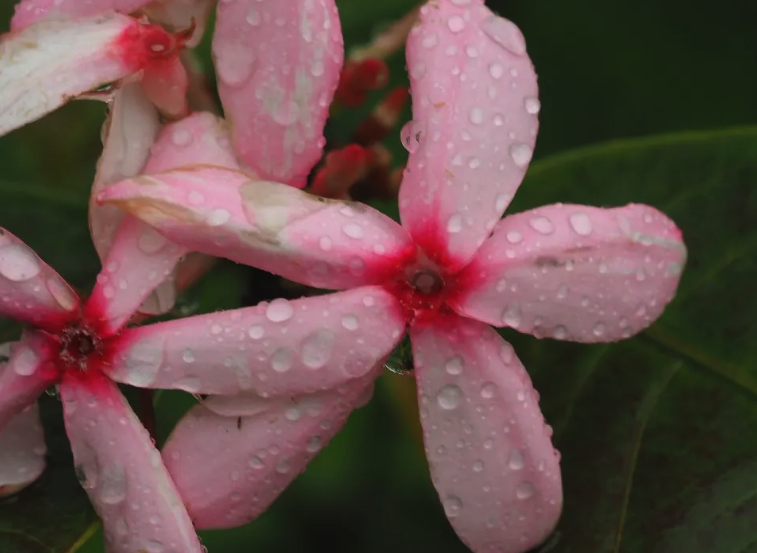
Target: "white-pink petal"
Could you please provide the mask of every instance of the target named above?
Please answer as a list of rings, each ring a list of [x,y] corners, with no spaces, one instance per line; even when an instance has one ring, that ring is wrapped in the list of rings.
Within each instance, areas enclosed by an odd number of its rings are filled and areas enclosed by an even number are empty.
[[[107,370],[110,377],[116,381],[141,387],[184,390],[192,393],[232,395],[245,390],[264,396],[289,396],[331,389],[365,375],[388,356],[403,335],[405,323],[400,306],[392,295],[379,287],[365,287],[343,292],[291,301],[279,299],[253,307],[198,316],[124,330],[116,347],[118,351]]]
[[[68,376],[63,379],[60,390],[67,433],[70,440],[78,477],[103,522],[107,550],[111,553],[134,553],[138,551],[178,551],[190,553],[202,553],[202,547],[183,504],[155,446],[115,384],[101,377],[77,379]]]
[[[514,24],[493,14],[480,0],[457,2],[444,1],[427,3],[421,10],[421,23],[411,31],[407,46],[407,64],[410,75],[414,118],[403,130],[402,139],[411,152],[400,191],[399,206],[403,224],[431,258],[441,265],[452,268],[461,267],[470,259],[499,219],[518,188],[531,158],[536,138],[538,108],[536,74],[526,51],[523,36]]]
[[[550,440],[550,432],[539,409],[538,395],[533,388],[528,375],[509,344],[487,325],[452,315],[434,323],[416,323],[411,329],[411,334],[424,440],[432,478],[450,522],[460,538],[474,552],[521,553],[541,543],[553,529],[559,517],[562,503],[561,479],[558,458]]]
[[[239,415],[223,416],[205,406],[196,406],[177,425],[163,450],[164,461],[197,527],[202,529],[235,527],[253,520],[269,506],[343,426],[352,410],[365,404],[372,394],[376,369],[365,378],[348,382],[338,389],[302,396],[272,399],[249,398],[251,408],[239,410]],[[244,398],[212,397],[207,403],[215,403],[215,410],[223,410],[223,403],[229,401],[244,405]]]
[[[124,55],[123,46],[118,40],[126,33],[138,33],[139,23],[128,16],[111,13],[87,18],[40,21],[18,31],[11,32],[0,37],[0,62],[3,77],[0,83],[0,135],[33,121],[54,110],[80,94],[118,80],[139,69]]]
[[[44,433],[40,420],[38,407],[35,402],[25,410],[13,417],[10,421],[0,432],[0,498],[6,497],[19,491],[37,480],[46,467],[45,455],[47,451]]]
[[[217,0],[153,0],[145,7],[144,11],[151,20],[174,32],[186,31],[194,24],[194,31],[191,38],[186,43],[187,47],[193,48],[198,45],[203,36],[208,17]]]
[[[39,258],[26,244],[6,230],[0,228],[0,315],[21,321],[28,322],[45,329],[54,329],[74,314],[79,304],[79,298],[63,279],[50,267]]]
[[[305,186],[307,175],[321,156],[324,143],[323,131],[332,97],[338,83],[343,60],[343,45],[338,14],[334,0],[238,0],[218,3],[216,27],[213,42],[213,54],[218,75],[218,87],[227,119],[232,123],[234,147],[241,161],[263,178],[299,187]]]
[[[542,337],[585,342],[607,342],[629,337],[645,328],[658,318],[675,294],[686,258],[686,251],[680,231],[670,219],[652,207],[637,205],[606,209],[577,205],[552,205],[505,217],[471,263],[459,276],[458,294],[448,301],[458,313],[498,326],[507,326]]]
[[[16,4],[15,13],[11,21],[11,29],[15,31],[28,26],[44,19],[57,19],[93,16],[111,11],[127,14],[136,11],[151,0],[22,0]]]
[[[400,275],[406,260],[416,257],[416,247],[405,231],[394,221],[370,207],[320,198],[281,184],[253,180],[243,173],[210,167],[199,167],[178,170],[124,181],[102,191],[99,200],[113,203],[137,216],[175,242],[195,251],[226,258],[263,269],[301,283],[323,288],[338,289],[385,282]]]

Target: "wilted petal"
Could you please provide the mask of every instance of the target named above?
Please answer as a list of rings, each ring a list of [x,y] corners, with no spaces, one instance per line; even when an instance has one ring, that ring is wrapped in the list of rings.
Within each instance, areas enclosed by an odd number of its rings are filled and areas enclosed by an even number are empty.
[[[46,19],[57,19],[83,17],[101,14],[112,10],[124,14],[134,12],[151,0],[22,0],[16,4],[15,13],[11,21],[11,29],[15,31],[41,20]]]
[[[179,121],[164,126],[153,146],[150,157],[144,170],[145,174],[155,174],[183,167],[209,165],[238,170],[239,167],[230,144],[228,129],[224,120],[208,112],[197,112]]]
[[[658,318],[675,293],[686,258],[686,251],[680,232],[672,221],[655,209],[644,205],[631,205],[610,210],[578,205],[552,205],[506,217],[459,277],[458,296],[449,299],[450,305],[459,313],[499,326],[509,326],[538,336],[585,342],[606,342],[625,338],[645,328]]]
[[[0,228],[0,315],[32,324],[49,330],[56,329],[74,314],[79,304],[79,298],[62,278],[19,239],[6,230]]]
[[[450,522],[460,538],[475,552],[521,553],[542,542],[555,526],[561,510],[562,498],[560,470],[556,453],[551,444],[549,431],[538,406],[538,397],[525,370],[508,343],[487,325],[452,315],[435,323],[418,324],[410,328],[425,445],[432,478]]]
[[[160,128],[159,113],[143,93],[138,83],[127,83],[115,93],[108,117],[103,128],[103,152],[99,160],[90,199],[89,212],[89,223],[94,245],[102,262],[106,258],[124,215],[123,211],[111,205],[98,205],[95,200],[97,194],[107,186],[139,174],[145,165]]]
[[[65,376],[60,388],[67,434],[70,440],[78,476],[103,523],[107,550],[111,553],[134,553],[138,551],[174,551],[202,553],[202,549],[185,508],[150,437],[114,384],[104,378],[94,376],[81,379]]]
[[[19,491],[34,482],[43,472],[46,464],[45,455],[47,451],[43,428],[40,421],[38,405],[34,403],[24,411],[14,416],[0,433],[0,499]]]
[[[240,159],[263,178],[301,187],[314,164],[320,159],[324,142],[323,131],[331,99],[338,83],[343,57],[343,46],[339,19],[334,0],[239,0],[219,3],[213,45],[213,53],[218,76],[218,87],[227,118],[232,124],[234,145]]]
[[[536,137],[538,107],[536,77],[521,34],[515,25],[494,15],[480,0],[466,2],[430,2],[421,11],[421,24],[411,31],[407,47],[408,67],[411,79],[414,119],[403,131],[403,140],[411,152],[400,193],[399,207],[403,224],[431,258],[445,266],[460,267],[471,258],[507,207],[521,181],[530,160]]]
[[[308,285],[334,289],[381,283],[398,275],[405,261],[416,256],[415,245],[399,225],[379,212],[363,205],[329,200],[311,195],[281,184],[251,180],[244,173],[207,167],[179,170],[124,181],[103,191],[98,199],[122,207],[154,227],[171,240],[191,250],[226,258],[262,269]]]
[[[148,98],[164,114],[173,120],[188,114],[187,90],[188,84],[188,77],[182,61],[176,56],[161,63],[148,65],[144,70],[141,82],[142,88]]]
[[[137,39],[141,32],[141,25],[130,17],[113,13],[90,18],[41,21],[19,31],[3,35],[0,40],[0,63],[3,75],[0,88],[0,135],[33,121],[52,111],[80,94],[118,80],[141,68],[141,44]]]
[[[208,400],[208,406],[196,406],[180,421],[163,449],[163,458],[197,528],[226,528],[244,524],[255,518],[269,506],[343,426],[352,410],[365,404],[373,392],[374,371],[365,378],[348,382],[338,389],[303,396],[266,400],[250,398],[250,410],[240,410],[237,416],[223,416],[213,411],[223,409],[223,403],[229,401],[243,404],[244,398],[213,397]]]
[[[55,382],[57,376],[50,368],[48,364],[53,352],[51,345],[42,333],[35,331],[24,333],[20,341],[10,344],[4,344],[0,350],[0,432],[12,418],[30,407],[44,390]]]
[[[172,273],[180,258],[187,253],[186,249],[171,242],[154,229],[135,217],[127,216],[119,228],[108,255],[103,262],[103,269],[99,275],[85,309],[104,318],[104,331],[114,333],[124,325],[157,287],[166,279],[173,283]]]
[[[262,396],[296,395],[330,389],[366,374],[370,369],[389,355],[402,336],[405,324],[399,304],[392,295],[378,287],[366,287],[344,292],[290,301],[279,299],[253,307],[209,314],[124,330],[116,347],[118,351],[108,369],[108,375],[116,381],[136,386],[166,389],[177,388],[194,393],[231,395],[246,389]]]

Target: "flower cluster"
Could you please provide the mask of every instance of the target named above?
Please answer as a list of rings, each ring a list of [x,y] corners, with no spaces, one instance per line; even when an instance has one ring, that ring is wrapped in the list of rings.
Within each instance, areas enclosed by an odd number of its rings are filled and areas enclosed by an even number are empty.
[[[654,322],[674,295],[687,254],[678,228],[659,211],[641,204],[609,209],[557,204],[502,217],[522,180],[534,152],[540,107],[535,73],[518,27],[484,7],[483,0],[432,0],[397,27],[406,47],[414,117],[401,134],[410,154],[399,191],[400,224],[364,204],[338,199],[375,164],[377,148],[334,151],[320,170],[312,171],[324,153],[323,131],[333,97],[360,98],[349,82],[370,88],[380,81],[359,58],[344,66],[341,30],[334,0],[223,0],[217,4],[213,51],[225,119],[204,110],[187,48],[196,44],[214,3],[209,0],[23,0],[0,46],[0,132],[7,132],[41,116],[75,97],[103,97],[111,104],[90,205],[90,227],[103,267],[89,297],[81,298],[18,238],[0,229],[0,314],[29,324],[0,367],[0,460],[0,491],[17,491],[43,471],[44,441],[35,405],[38,394],[57,385],[80,479],[104,524],[108,552],[202,551],[195,529],[230,527],[246,523],[264,511],[369,396],[387,358],[407,332],[411,339],[424,439],[434,485],[457,535],[475,552],[522,552],[542,542],[554,528],[563,505],[559,461],[529,376],[510,345],[490,326],[509,327],[541,337],[592,343],[626,339]],[[303,285],[342,291],[293,301],[279,299],[252,307],[140,326],[141,316],[166,312],[179,290],[205,270],[209,256],[226,258],[274,273]],[[160,453],[118,389],[117,383],[144,388],[179,389],[209,397],[186,413]],[[384,104],[391,125],[404,98],[400,90]]]

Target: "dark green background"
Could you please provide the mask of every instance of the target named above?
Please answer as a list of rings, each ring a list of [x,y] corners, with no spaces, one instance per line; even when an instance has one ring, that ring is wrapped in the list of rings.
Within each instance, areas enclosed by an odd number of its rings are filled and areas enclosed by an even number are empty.
[[[659,323],[637,338],[612,346],[577,346],[507,334],[533,377],[562,456],[566,497],[564,515],[549,551],[561,553],[748,553],[757,551],[757,293],[757,231],[757,127],[757,32],[757,8],[743,0],[636,0],[516,0],[487,3],[522,27],[538,74],[543,108],[535,162],[511,210],[564,200],[607,206],[642,201],[664,210],[682,226],[691,254],[677,299]],[[351,418],[347,428],[264,516],[244,529],[202,533],[211,553],[285,552],[434,553],[465,552],[446,521],[431,484],[416,432],[410,379],[388,374],[380,380],[374,401]],[[0,140],[0,224],[23,238],[70,281],[86,290],[99,268],[86,230],[86,200],[99,150],[100,105],[77,102]],[[64,438],[51,441],[52,469],[29,491],[0,505],[0,552],[68,552],[91,520],[86,497],[74,481]],[[247,269],[223,263],[181,302],[181,314],[239,306],[256,274]],[[408,0],[344,0],[339,3],[347,45],[365,42],[373,32],[415,5]],[[162,436],[191,399],[179,394],[164,394],[157,402]],[[329,127],[335,141],[344,140],[365,109],[342,113]],[[44,398],[48,434],[60,433],[59,407],[55,398]],[[673,132],[679,134],[611,144],[577,152],[564,151],[611,140]],[[96,536],[77,551],[101,552],[101,540]],[[394,80],[404,80],[402,57],[392,60]],[[2,0],[0,21],[8,22],[13,3]],[[18,330],[6,324],[0,330],[7,338]]]

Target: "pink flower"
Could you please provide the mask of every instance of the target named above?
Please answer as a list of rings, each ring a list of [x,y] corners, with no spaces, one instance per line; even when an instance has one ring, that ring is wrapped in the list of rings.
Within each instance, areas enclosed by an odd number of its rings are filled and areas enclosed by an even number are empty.
[[[99,200],[126,208],[175,242],[195,250],[249,264],[311,286],[335,289],[354,288],[350,307],[337,295],[301,301],[303,318],[313,321],[329,318],[334,322],[322,328],[341,333],[331,355],[347,355],[359,343],[401,338],[395,327],[382,329],[375,320],[379,312],[393,318],[399,312],[410,327],[425,443],[432,476],[448,517],[461,539],[474,551],[521,552],[539,543],[551,532],[559,516],[562,499],[559,463],[528,375],[512,349],[490,325],[507,326],[542,337],[593,343],[620,340],[641,331],[659,316],[675,292],[687,253],[675,224],[654,208],[638,204],[611,209],[555,204],[500,219],[520,183],[532,156],[539,108],[535,75],[520,31],[510,22],[491,13],[480,0],[433,0],[421,9],[421,23],[410,34],[406,52],[412,87],[414,120],[404,134],[411,153],[400,194],[401,226],[375,210],[359,204],[325,200],[282,185],[258,181],[242,173],[215,168],[173,171],[118,183],[100,194]],[[214,398],[216,414],[199,406],[174,430],[163,457],[194,518],[202,527],[223,527],[242,523],[260,512],[259,503],[234,503],[234,494],[248,495],[247,480],[269,462],[260,440],[279,441],[245,425],[262,417],[256,403],[246,404],[243,398]],[[272,359],[273,369],[332,348],[290,337]],[[308,88],[307,65],[279,93],[296,97],[295,86]],[[198,484],[231,473],[239,480],[203,489]],[[249,41],[271,41],[275,28],[249,35]],[[247,439],[237,439],[233,417],[246,411],[241,430]],[[327,102],[310,101],[310,117],[326,109]],[[291,44],[282,55],[294,60],[300,44]],[[269,164],[292,162],[270,151]],[[181,367],[180,358],[169,358],[162,367]],[[381,309],[365,313],[377,305],[377,290],[381,290]],[[249,148],[264,148],[264,141],[250,141]]]
[[[136,328],[123,328],[135,312],[172,271],[188,250],[166,239],[141,221],[110,206],[93,206],[94,236],[102,248],[103,267],[90,297],[85,301],[15,236],[0,228],[0,314],[33,325],[12,348],[9,362],[0,368],[0,492],[13,492],[32,481],[43,469],[44,444],[34,404],[38,395],[50,385],[59,385],[67,431],[81,480],[102,520],[110,553],[158,549],[188,552],[202,551],[191,519],[154,445],[118,390],[116,382],[147,388],[164,387],[200,394],[243,394],[257,398],[254,406],[246,402],[248,417],[229,428],[239,436],[259,435],[259,445],[275,440],[280,456],[277,463],[260,467],[251,485],[255,493],[271,502],[298,472],[289,468],[289,447],[293,448],[292,466],[309,461],[317,450],[313,435],[325,444],[339,429],[350,412],[369,398],[379,362],[389,354],[405,323],[390,294],[377,287],[367,302],[365,290],[302,302],[283,301]],[[180,166],[190,173],[204,167],[237,167],[222,120],[204,112],[159,129],[156,112],[135,83],[116,92],[107,128],[104,152],[98,167],[95,190],[104,189],[118,175],[168,171]],[[360,331],[357,342],[332,354],[331,345],[356,338],[354,330],[338,326],[339,321],[354,314],[375,321]],[[203,409],[225,412],[229,407],[210,398]],[[303,357],[293,357],[288,347],[292,340],[303,344]],[[208,224],[222,224],[226,212],[210,212]],[[307,309],[317,309],[323,318],[308,317]],[[378,332],[389,332],[378,340],[366,338]],[[208,482],[194,484],[205,489]]]

